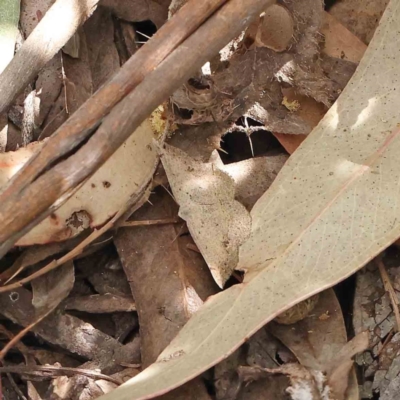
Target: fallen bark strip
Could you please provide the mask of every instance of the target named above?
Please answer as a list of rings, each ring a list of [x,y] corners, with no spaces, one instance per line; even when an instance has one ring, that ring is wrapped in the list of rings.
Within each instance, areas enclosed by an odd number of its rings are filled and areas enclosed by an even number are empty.
[[[41,150],[15,175],[1,194],[1,203],[9,198],[12,203],[20,192],[43,172],[46,168],[81,144],[90,135],[91,131],[96,125],[114,106],[143,80],[145,76],[155,69],[168,55],[194,31],[227,0],[205,0],[200,2],[196,1],[190,1],[188,6],[184,7],[153,36],[151,40],[131,57],[114,77],[102,87],[75,112],[53,135],[43,146]],[[9,105],[18,93],[16,89],[12,96],[5,98],[6,88],[11,87],[10,82],[19,81],[19,75],[13,75],[12,71],[24,68],[18,64],[29,64],[16,56],[5,74],[0,75],[0,113]],[[37,68],[36,73],[41,69]]]
[[[49,9],[38,25],[27,39],[24,44],[0,76],[0,113],[2,113],[35,77],[35,76],[53,57],[68,41],[74,34],[79,27],[92,13],[95,9],[99,0],[57,0],[55,4]]]
[[[46,378],[50,379],[56,376],[69,376],[82,375],[97,380],[101,379],[120,385],[122,382],[119,380],[107,375],[94,371],[88,369],[78,368],[61,367],[51,366],[36,366],[32,365],[24,366],[7,365],[7,366],[0,367],[0,373],[11,373],[29,376],[42,378]]]
[[[113,109],[96,132],[83,147],[66,160],[61,162],[37,179],[21,192],[11,189],[16,195],[0,197],[0,241],[2,245],[0,249],[0,256],[4,255],[17,240],[51,211],[60,206],[64,195],[81,183],[97,170],[130,135],[150,113],[178,87],[184,83],[192,74],[219,51],[224,45],[237,36],[248,26],[251,21],[270,5],[274,3],[274,0],[250,0],[246,2],[231,0],[222,7],[195,32],[167,57],[162,64],[148,75],[143,82]],[[20,177],[27,172],[23,168]]]

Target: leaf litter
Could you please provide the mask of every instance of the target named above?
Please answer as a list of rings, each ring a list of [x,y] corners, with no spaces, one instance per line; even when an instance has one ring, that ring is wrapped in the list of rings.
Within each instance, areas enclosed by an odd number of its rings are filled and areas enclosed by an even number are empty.
[[[383,400],[395,399],[400,385],[397,323],[398,292],[397,249],[391,246],[382,259],[381,276],[374,262],[354,273],[399,237],[396,215],[396,173],[397,122],[396,118],[397,54],[394,23],[400,7],[392,0],[373,41],[369,44],[387,1],[345,0],[325,9],[321,0],[282,0],[266,9],[252,24],[155,110],[109,160],[52,213],[25,235],[0,263],[0,293],[3,366],[13,373],[0,372],[3,388],[36,399],[138,399],[158,397],[176,399],[357,400],[379,395]],[[41,70],[3,116],[7,125],[7,152],[0,154],[0,187],[4,187],[15,173],[41,149],[44,142],[132,56],[171,18],[177,17],[187,1],[152,0],[128,2],[103,0],[92,14]],[[54,1],[22,2],[20,20],[21,44],[34,31]],[[368,19],[360,12],[366,6]],[[354,274],[343,284],[336,283]]]

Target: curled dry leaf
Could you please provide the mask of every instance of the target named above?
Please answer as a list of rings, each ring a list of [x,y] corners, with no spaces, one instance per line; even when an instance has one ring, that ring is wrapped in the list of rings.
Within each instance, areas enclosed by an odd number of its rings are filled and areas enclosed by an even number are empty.
[[[252,334],[282,311],[351,275],[400,236],[400,223],[398,217],[398,199],[400,133],[398,113],[400,82],[398,36],[398,21],[400,17],[400,2],[392,1],[382,19],[381,24],[358,69],[339,99],[316,128],[285,165],[268,191],[257,203],[252,211],[252,235],[241,248],[239,267],[248,271],[244,282],[210,298],[190,320],[155,363],[132,380],[118,388],[114,395],[123,400],[149,398],[174,388],[205,370],[227,356]]]
[[[138,189],[151,179],[158,161],[158,156],[154,146],[153,140],[163,141],[159,138],[165,124],[158,125],[152,121],[160,115],[156,111],[152,118],[147,119],[114,154],[67,202],[18,241],[18,245],[44,244],[48,242],[65,240],[75,236],[87,228],[102,225],[121,209],[135,192]],[[37,142],[17,151],[0,154],[0,187],[5,185],[10,178],[21,168],[36,151],[40,151],[43,142]]]
[[[179,149],[167,145],[162,154],[162,162],[176,200],[180,206],[179,216],[186,221],[190,232],[195,242],[206,261],[217,284],[222,287],[229,278],[238,263],[239,246],[245,241],[250,233],[251,221],[250,216],[244,206],[234,199],[235,193],[234,181],[229,175],[215,167],[214,164],[197,162]]]
[[[347,340],[347,336],[345,324],[339,302],[333,290],[329,289],[320,294],[318,302],[310,315],[306,318],[290,326],[284,326],[273,322],[267,326],[270,332],[274,335],[294,353],[301,365],[312,369],[330,373],[334,371],[336,367],[340,367],[348,362],[355,353],[346,353],[346,358],[338,357],[338,354],[343,354],[341,350],[346,347]],[[353,371],[349,378],[348,373],[341,376],[341,379],[337,379],[330,385],[336,388],[338,383],[343,383],[346,391],[347,387],[347,400],[359,400],[357,380]]]
[[[257,46],[264,46],[278,52],[283,51],[287,49],[294,34],[294,23],[292,17],[286,8],[281,5],[277,4],[268,8],[261,18],[255,41]]]

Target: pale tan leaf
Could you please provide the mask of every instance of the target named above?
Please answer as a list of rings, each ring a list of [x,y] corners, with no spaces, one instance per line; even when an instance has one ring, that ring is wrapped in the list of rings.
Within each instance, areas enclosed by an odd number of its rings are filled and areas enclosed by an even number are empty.
[[[199,312],[193,316],[175,339],[152,366],[101,400],[112,399],[147,399],[167,391],[196,376],[227,356],[262,326],[281,312],[310,296],[348,277],[400,236],[399,203],[400,162],[398,155],[400,151],[399,104],[400,77],[398,35],[400,16],[400,1],[393,0],[382,18],[381,24],[356,73],[336,103],[302,145],[287,162],[266,194],[258,201],[251,213],[253,221],[251,238],[241,247],[239,267],[249,271],[244,282],[210,298]]]
[[[233,179],[226,173],[220,170],[212,163],[204,163],[198,162],[179,149],[167,145],[162,154],[162,161],[165,169],[174,195],[180,207],[179,214],[187,223],[190,233],[208,265],[217,284],[222,287],[230,276],[238,262],[239,247],[248,237],[250,233],[251,221],[250,216],[243,205],[234,199],[235,193],[235,185]]]
[[[129,199],[146,181],[150,181],[158,161],[158,155],[153,143],[153,139],[159,139],[159,129],[154,127],[153,122],[149,119],[144,122],[93,176],[62,206],[54,213],[44,220],[18,241],[18,245],[40,244],[68,239],[75,236],[88,227],[96,227],[102,225],[119,211]],[[43,142],[37,142],[15,152],[0,153],[0,188],[26,163],[33,153],[40,150]]]

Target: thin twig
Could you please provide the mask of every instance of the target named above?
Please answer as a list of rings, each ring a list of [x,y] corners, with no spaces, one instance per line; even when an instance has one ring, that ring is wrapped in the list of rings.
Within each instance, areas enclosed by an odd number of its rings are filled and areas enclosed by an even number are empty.
[[[6,366],[0,367],[0,373],[10,373],[19,374],[38,377],[49,378],[56,376],[66,376],[83,375],[96,380],[100,380],[100,379],[109,381],[118,385],[122,383],[119,379],[114,378],[104,374],[89,370],[80,368],[59,367],[55,366],[33,366]]]
[[[23,329],[8,342],[0,352],[0,361],[2,361],[10,349],[17,345],[19,343],[23,336],[24,336],[46,317],[54,310],[52,308],[51,310],[38,318],[33,322],[27,326]]]
[[[37,74],[67,42],[75,33],[79,27],[91,14],[97,6],[98,0],[80,0],[79,2],[68,0],[57,0],[46,13],[3,72],[0,76],[0,115],[34,78]],[[56,25],[57,29],[53,29]]]
[[[379,357],[389,342],[390,342],[394,335],[394,329],[392,328],[385,339],[383,345],[382,343],[382,347],[379,350],[377,354],[377,358],[379,358]]]
[[[20,399],[23,400],[28,400],[24,395],[21,390],[16,383],[11,374],[12,373],[6,373],[7,377],[11,385],[17,394]]]
[[[230,0],[213,15],[179,46],[128,95],[116,105],[97,130],[83,146],[67,159],[60,162],[32,182],[32,177],[38,175],[37,162],[33,172],[31,162],[18,173],[18,178],[0,195],[0,256],[4,255],[20,237],[63,203],[68,198],[68,193],[94,173],[123,143],[139,126],[152,111],[189,78],[207,61],[216,54],[223,46],[242,32],[259,14],[276,0]],[[40,174],[48,164],[49,159],[59,159],[58,155],[65,154],[66,149],[71,149],[71,140],[66,140],[68,146],[58,146],[59,152],[51,146],[45,151],[43,146],[38,156],[33,157],[35,161],[47,150],[47,156],[39,162]],[[77,136],[80,136],[79,145],[85,135],[75,135],[72,141],[75,149]],[[190,1],[179,11],[199,3]],[[28,173],[28,185],[24,177]],[[172,19],[178,17],[178,12]],[[96,102],[96,108],[100,103]],[[20,181],[16,186],[16,180]]]
[[[72,115],[49,139],[42,147],[12,179],[2,192],[0,198],[1,212],[2,216],[14,214],[14,223],[7,218],[7,224],[4,219],[0,225],[0,257],[6,253],[21,236],[44,218],[43,211],[56,203],[58,208],[62,203],[60,199],[62,195],[70,189],[62,184],[63,178],[57,184],[47,188],[45,204],[36,209],[41,201],[29,201],[33,198],[29,193],[28,186],[37,179],[39,175],[52,166],[79,147],[93,132],[102,118],[148,75],[153,75],[154,71],[165,59],[227,0],[208,0],[198,1],[192,0],[183,7],[142,47],[130,58],[113,78],[101,88]],[[139,123],[166,98],[164,92],[156,101],[150,112],[146,108],[145,115],[139,112]],[[120,136],[117,132],[129,128],[125,121],[119,119],[119,123],[113,126],[113,132],[116,137]],[[14,87],[8,83],[16,80],[9,77],[3,82],[0,78],[0,93],[3,93],[3,87]],[[101,157],[88,175],[92,174],[109,156]],[[7,228],[8,233],[3,237],[1,230],[9,223],[16,225],[12,231]],[[17,204],[21,205],[21,216],[25,221],[17,222],[18,218],[15,214]],[[28,203],[21,197],[23,193],[30,195]],[[97,149],[106,148],[99,142],[95,141]],[[83,181],[79,176],[79,182],[71,182],[73,187]],[[25,209],[27,204],[33,205],[32,210]],[[158,82],[154,81],[155,87],[152,92],[157,91]],[[20,68],[14,68],[13,73],[20,73]],[[114,146],[110,146],[110,155],[115,151]],[[93,157],[88,156],[82,166]],[[151,92],[147,92],[145,97],[150,97]],[[25,230],[31,221],[36,221]],[[0,113],[4,108],[0,104]],[[11,103],[8,98],[6,105]],[[132,105],[129,100],[127,104]],[[64,196],[63,201],[68,198]]]
[[[138,192],[137,196],[129,202],[110,220],[101,228],[94,231],[74,248],[66,254],[60,258],[51,262],[44,267],[29,276],[14,283],[1,287],[0,288],[0,293],[7,292],[19,288],[37,278],[44,275],[80,255],[86,247],[108,230],[111,229],[121,216],[123,216],[136,200],[140,199],[141,195],[145,192],[146,188],[142,188]]]
[[[384,286],[385,290],[388,292],[392,305],[395,316],[396,324],[396,331],[400,333],[400,319],[399,302],[397,296],[385,267],[381,257],[376,257],[375,261],[378,266]]]
[[[120,224],[120,227],[136,227],[147,226],[156,225],[175,224],[177,223],[181,220],[178,218],[166,218],[164,219],[153,220],[133,221],[126,221]]]
[[[30,355],[29,350],[27,346],[21,342],[17,343],[16,343],[15,347],[20,351],[24,358],[26,363],[28,364]],[[0,325],[0,332],[4,334],[9,340],[11,340],[16,336],[8,330],[2,325]]]

